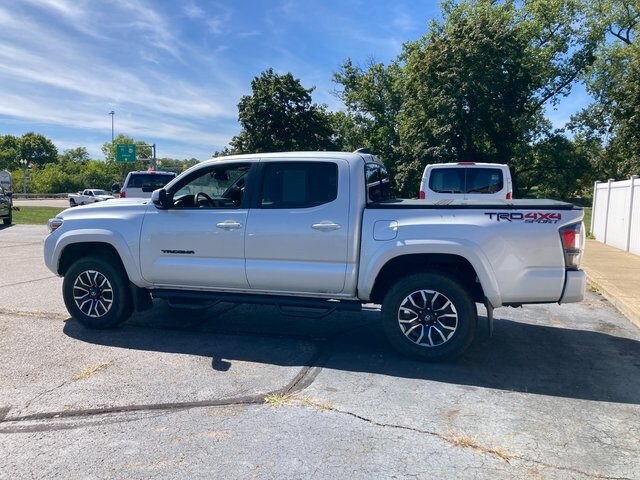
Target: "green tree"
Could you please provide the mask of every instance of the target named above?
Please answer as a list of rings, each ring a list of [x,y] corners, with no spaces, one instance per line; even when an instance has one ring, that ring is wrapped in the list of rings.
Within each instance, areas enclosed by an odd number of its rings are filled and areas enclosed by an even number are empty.
[[[84,185],[77,173],[62,168],[57,164],[50,163],[45,165],[33,168],[30,172],[30,181],[27,185],[27,191],[30,193],[59,193],[74,192],[83,189]],[[19,175],[20,180],[23,177]]]
[[[523,187],[520,188],[520,195],[553,198],[566,200],[580,196],[584,185],[582,180],[590,169],[590,163],[586,152],[577,144],[557,132],[549,137],[537,143],[532,147],[530,161],[526,164],[517,166],[518,169],[512,172],[514,176]]]
[[[20,158],[20,138],[12,135],[2,135],[0,138],[0,169],[5,169],[10,170],[19,168],[20,164],[19,162]]]
[[[194,158],[186,160],[182,160],[170,158],[165,157],[158,159],[158,169],[170,171],[174,172],[179,174],[184,171],[190,167],[200,162]]]
[[[531,0],[526,2],[485,0],[448,1],[442,3],[443,20],[432,22],[426,34],[417,41],[406,43],[402,54],[388,67],[371,62],[366,70],[355,68],[349,60],[333,78],[341,87],[338,94],[345,104],[347,112],[334,118],[336,129],[347,146],[363,141],[384,156],[402,194],[412,196],[417,194],[420,176],[426,164],[450,161],[482,161],[506,163],[516,172],[530,172],[521,178],[523,191],[534,191],[528,182],[536,178],[548,180],[545,175],[530,175],[533,168],[543,169],[554,166],[553,159],[543,156],[553,149],[543,147],[546,142],[557,143],[549,121],[544,118],[544,108],[568,93],[580,73],[593,61],[598,35],[586,27],[587,17],[579,0]],[[550,188],[537,190],[556,191]]]
[[[90,160],[90,156],[85,147],[76,147],[78,148],[69,149],[65,150],[60,156],[59,154],[58,160],[62,162],[64,161],[73,162],[85,162]]]
[[[554,168],[554,158],[539,156],[549,149],[531,149],[538,142],[545,142],[554,137],[544,113],[545,105],[554,103],[569,92],[578,75],[592,60],[596,43],[593,35],[574,26],[581,19],[577,2],[544,0],[525,2],[521,5],[512,1],[470,0],[458,3],[446,2],[443,7],[444,21],[432,23],[428,33],[420,41],[406,46],[404,102],[400,120],[401,143],[407,168],[398,167],[398,182],[405,192],[415,193],[423,164],[447,161],[485,161],[509,164],[513,171]],[[531,190],[530,178],[548,179],[543,175],[518,177],[515,192]]]
[[[33,132],[30,132],[23,135],[20,139],[20,153],[21,159],[26,160],[28,164],[33,166],[38,165],[43,165],[49,163],[56,163],[58,156],[58,151],[54,144],[42,134],[37,134]]]
[[[29,165],[33,166],[56,162],[58,154],[57,149],[53,143],[43,135],[32,132],[29,132],[20,137],[9,135],[4,135],[0,136],[0,168],[15,169],[21,167],[20,160],[25,160]]]
[[[280,75],[275,73],[270,68],[251,81],[252,95],[243,96],[238,105],[241,132],[230,141],[233,153],[280,151],[320,150],[335,149],[335,140],[329,116],[324,105],[313,104],[311,96],[314,88],[305,89],[299,79],[295,79],[291,73]]]
[[[638,26],[640,21],[640,3],[636,0],[601,0],[586,4],[591,29],[602,38],[594,64],[586,71],[585,78],[587,90],[594,98],[594,102],[573,118],[571,128],[577,136],[599,143],[601,154],[592,161],[598,178],[602,180],[613,178],[621,179],[640,172],[640,100],[640,48],[637,43]]]
[[[400,142],[398,125],[399,115],[402,110],[404,99],[402,77],[402,68],[398,60],[387,67],[370,59],[366,69],[355,66],[350,59],[342,64],[340,71],[334,74],[334,80],[340,87],[335,93],[345,104],[346,112],[339,112],[332,115],[332,124],[341,144],[341,149],[352,150],[362,147],[368,147],[384,160],[391,173],[395,174],[395,166],[401,162],[399,148]]]

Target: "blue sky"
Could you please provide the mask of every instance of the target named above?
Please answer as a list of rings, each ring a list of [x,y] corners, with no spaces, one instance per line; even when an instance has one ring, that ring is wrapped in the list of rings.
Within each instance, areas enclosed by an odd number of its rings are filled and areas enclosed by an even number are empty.
[[[250,80],[271,66],[278,73],[291,72],[306,87],[316,86],[312,99],[336,111],[342,105],[331,92],[336,88],[331,76],[348,57],[359,65],[366,65],[370,58],[387,63],[396,57],[405,41],[414,40],[425,34],[428,22],[439,15],[440,9],[437,1],[401,0],[305,0],[165,1],[151,0],[0,0],[0,134],[21,135],[32,130],[51,139],[60,150],[85,146],[93,158],[102,158],[101,145],[111,140],[111,115],[113,109],[115,135],[121,133],[157,146],[157,157],[206,159],[238,133],[237,105],[242,95],[250,94]],[[547,114],[554,124],[559,127],[588,100],[580,90]]]

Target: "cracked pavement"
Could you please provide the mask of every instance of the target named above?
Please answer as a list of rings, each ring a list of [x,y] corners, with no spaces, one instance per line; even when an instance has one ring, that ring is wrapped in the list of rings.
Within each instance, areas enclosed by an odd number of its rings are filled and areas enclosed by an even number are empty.
[[[176,310],[157,300],[154,310],[135,315],[121,328],[111,331],[89,331],[68,318],[61,297],[61,280],[49,274],[41,260],[42,227],[15,226],[0,229],[0,356],[0,479],[29,478],[415,478],[640,479],[640,331],[595,293],[578,305],[538,305],[517,309],[497,308],[494,337],[489,337],[483,327],[468,353],[458,361],[445,364],[425,364],[401,358],[386,344],[374,306],[360,313],[337,313],[321,320],[284,317],[273,307],[244,306],[203,310]]]

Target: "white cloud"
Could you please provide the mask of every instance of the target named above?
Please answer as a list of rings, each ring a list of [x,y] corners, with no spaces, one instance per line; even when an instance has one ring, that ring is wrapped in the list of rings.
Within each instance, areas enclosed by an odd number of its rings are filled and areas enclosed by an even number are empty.
[[[414,31],[419,25],[415,18],[415,17],[404,11],[397,11],[394,16],[392,22],[393,27],[398,30],[402,32],[407,32]]]
[[[183,11],[186,16],[193,19],[197,19],[202,18],[205,14],[205,13],[200,7],[193,3],[187,3],[187,4],[183,6]]]
[[[71,19],[77,19],[83,16],[84,12],[81,7],[80,2],[67,0],[28,0],[29,2],[38,6],[46,8],[58,14]]]

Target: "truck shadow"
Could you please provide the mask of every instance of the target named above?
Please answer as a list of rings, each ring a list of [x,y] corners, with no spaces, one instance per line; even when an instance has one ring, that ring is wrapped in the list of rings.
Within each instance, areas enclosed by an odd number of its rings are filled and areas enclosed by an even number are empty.
[[[640,404],[640,342],[611,333],[551,326],[498,317],[492,338],[481,328],[474,343],[462,358],[452,362],[431,364],[414,361],[396,354],[384,337],[377,312],[335,313],[323,319],[294,319],[281,315],[272,307],[240,307],[227,312],[176,310],[157,304],[152,311],[134,315],[122,328],[109,331],[88,330],[74,321],[65,322],[64,333],[70,337],[84,342],[130,349],[210,357],[213,370],[233,373],[233,361],[286,366],[313,367],[424,380],[477,387],[588,400]],[[481,318],[480,327],[484,327],[487,319]]]

